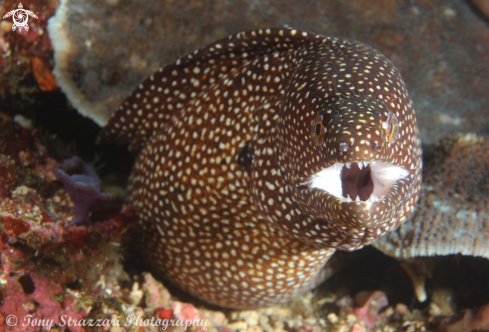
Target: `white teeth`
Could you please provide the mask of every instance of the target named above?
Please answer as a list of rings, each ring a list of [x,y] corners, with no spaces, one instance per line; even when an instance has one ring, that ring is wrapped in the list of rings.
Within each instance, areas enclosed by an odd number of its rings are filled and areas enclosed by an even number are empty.
[[[379,198],[378,198],[373,192],[367,201],[368,202],[375,202],[381,199]]]
[[[358,162],[358,165],[361,171],[363,168],[363,167],[367,167],[369,164],[369,162]]]
[[[377,160],[370,162],[356,162],[361,171],[364,167],[370,166],[370,175],[373,185],[373,191],[369,198],[363,203],[371,203],[380,201],[397,181],[408,176],[409,172],[406,168],[397,166],[390,163]],[[324,169],[311,177],[305,184],[310,184],[310,188],[316,188],[321,189],[338,198],[343,202],[347,202],[358,201],[362,202],[359,196],[352,198],[348,194],[346,198],[343,194],[343,185],[341,175],[344,166],[350,169],[352,163],[336,163],[330,167]]]

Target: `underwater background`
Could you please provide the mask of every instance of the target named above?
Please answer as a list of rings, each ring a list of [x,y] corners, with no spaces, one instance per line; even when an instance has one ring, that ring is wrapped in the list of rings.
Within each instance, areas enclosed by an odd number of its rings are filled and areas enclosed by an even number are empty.
[[[28,18],[29,29],[14,28],[12,17],[0,21],[0,145],[0,331],[36,331],[52,323],[51,331],[159,331],[162,327],[126,324],[133,317],[185,320],[197,318],[208,322],[207,331],[274,331],[489,331],[489,138],[489,1],[438,0],[314,1],[134,1],[124,0],[82,1],[26,0],[21,4],[37,16]],[[134,245],[137,215],[127,198],[126,185],[135,159],[124,146],[96,145],[98,134],[110,115],[141,82],[159,68],[214,41],[240,31],[286,27],[360,40],[385,54],[399,69],[412,99],[423,146],[423,186],[417,210],[405,224],[373,245],[352,253],[338,252],[336,273],[316,289],[283,306],[255,310],[237,311],[210,306],[178,290],[152,271]],[[66,326],[61,319],[62,315],[78,320],[94,318],[120,321],[122,326]],[[0,17],[20,7],[18,1],[0,1]],[[32,325],[11,324],[11,314],[20,319],[32,314]],[[167,330],[184,331],[184,326],[169,326]],[[70,222],[89,218],[89,224]],[[80,180],[91,188],[80,190]],[[190,326],[190,330],[199,331],[201,326]]]

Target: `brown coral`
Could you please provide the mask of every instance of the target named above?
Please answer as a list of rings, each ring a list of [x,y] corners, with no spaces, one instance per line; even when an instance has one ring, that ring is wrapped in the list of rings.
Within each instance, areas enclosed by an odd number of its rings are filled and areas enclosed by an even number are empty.
[[[374,244],[377,248],[390,255],[399,258],[456,254],[475,256],[489,257],[489,138],[469,134],[452,137],[439,142],[434,151],[433,160],[425,166],[423,174],[423,184],[419,202],[413,217],[397,229],[379,240]]]
[[[55,73],[58,83],[78,111],[101,125],[106,123],[108,117],[131,91],[145,78],[159,67],[167,64],[179,57],[226,35],[253,29],[287,26],[313,31],[330,36],[343,36],[361,41],[374,47],[386,55],[399,67],[413,99],[423,142],[431,144],[455,131],[481,133],[489,124],[489,118],[479,111],[485,104],[489,82],[489,26],[477,17],[466,2],[457,0],[383,1],[310,1],[306,3],[280,0],[258,1],[196,1],[186,2],[170,0],[154,2],[133,2],[126,0],[98,1],[94,0],[85,1],[63,0],[59,10],[49,24],[49,32],[54,44],[56,64]]]

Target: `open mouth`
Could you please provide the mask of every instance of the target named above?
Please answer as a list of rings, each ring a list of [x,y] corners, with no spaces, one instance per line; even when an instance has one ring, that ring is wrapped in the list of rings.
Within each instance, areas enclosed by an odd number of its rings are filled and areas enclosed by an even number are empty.
[[[324,190],[340,199],[344,202],[360,201],[367,202],[375,202],[380,200],[389,190],[395,182],[409,175],[409,171],[402,167],[396,166],[390,163],[378,161],[367,162],[337,163],[330,167],[324,169],[318,173],[312,176],[309,182],[311,188],[318,188]]]

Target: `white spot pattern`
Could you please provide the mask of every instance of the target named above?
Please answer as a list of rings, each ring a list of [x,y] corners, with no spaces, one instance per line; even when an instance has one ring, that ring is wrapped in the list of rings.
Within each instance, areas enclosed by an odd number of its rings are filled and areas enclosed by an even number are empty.
[[[130,180],[132,200],[139,213],[143,248],[149,262],[179,286],[206,301],[223,306],[239,308],[265,306],[285,302],[311,288],[324,278],[324,265],[336,249],[355,250],[367,244],[404,221],[417,200],[421,174],[421,150],[413,108],[400,74],[390,61],[373,49],[361,43],[344,39],[327,37],[304,31],[281,29],[268,29],[236,34],[194,52],[157,72],[141,84],[114,114],[101,136],[127,143],[132,151],[140,152]],[[381,201],[366,207],[364,202],[342,202],[326,192],[303,185],[315,174],[336,163],[347,163],[380,160],[409,170],[409,176],[397,181]],[[341,143],[347,143],[349,148],[343,151],[338,148]],[[323,126],[316,133],[318,118]]]

